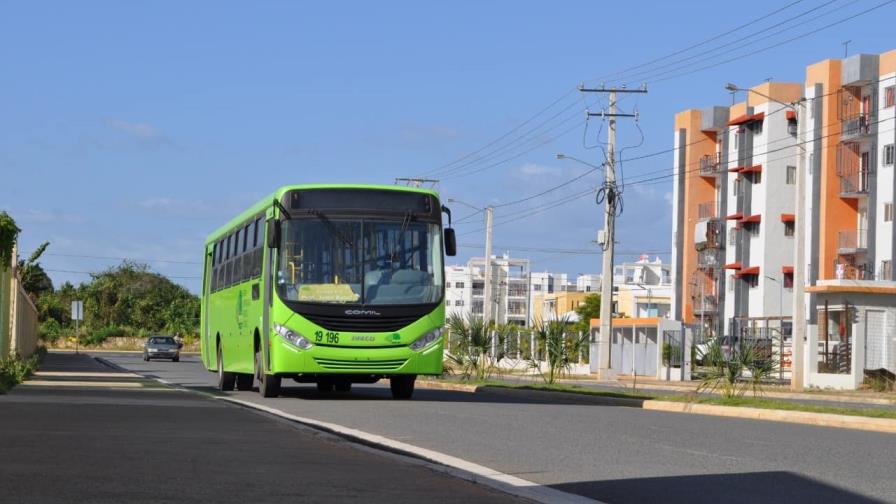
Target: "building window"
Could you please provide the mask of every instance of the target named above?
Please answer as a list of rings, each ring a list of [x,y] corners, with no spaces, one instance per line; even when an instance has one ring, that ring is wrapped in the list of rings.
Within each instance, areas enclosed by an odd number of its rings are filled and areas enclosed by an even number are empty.
[[[451,288],[452,285],[451,282],[446,282],[446,283],[445,287],[447,288]]]
[[[784,235],[788,237],[793,237],[795,232],[795,227],[794,222],[784,222]]]
[[[732,185],[732,196],[737,196],[740,188],[741,178],[737,177],[734,181]]]
[[[761,172],[753,172],[751,176],[751,182],[754,184],[760,184],[762,179],[761,174],[762,176]]]
[[[760,222],[749,222],[744,224],[744,228],[750,235],[754,237],[759,236],[760,230]]]
[[[793,273],[784,273],[783,276],[783,287],[786,289],[792,289],[793,287]]]
[[[758,279],[759,279],[758,275],[747,275],[745,276],[744,277],[744,281],[748,284],[749,288],[753,289],[758,287],[759,283]]]
[[[729,246],[733,246],[732,247],[736,245],[737,237],[737,230],[733,228],[732,228],[729,233]]]
[[[894,148],[896,148],[893,144],[889,144],[884,146],[884,165],[891,166],[894,164]]]
[[[893,202],[888,202],[883,204],[883,220],[886,222],[893,222]]]
[[[892,265],[891,260],[882,260],[880,268],[880,280],[893,280],[892,269]]]
[[[464,306],[464,300],[456,300],[455,302],[455,306]]]
[[[533,291],[540,291],[542,290],[542,286],[540,284],[536,284],[534,285],[533,286]]]
[[[790,185],[794,185],[796,180],[796,166],[786,166],[786,184]]]
[[[885,100],[884,107],[886,108],[893,107],[896,102],[896,96],[893,95],[896,94],[896,86],[890,86],[885,89]]]
[[[455,287],[459,289],[463,289],[464,287],[464,282],[456,282],[455,285]]]

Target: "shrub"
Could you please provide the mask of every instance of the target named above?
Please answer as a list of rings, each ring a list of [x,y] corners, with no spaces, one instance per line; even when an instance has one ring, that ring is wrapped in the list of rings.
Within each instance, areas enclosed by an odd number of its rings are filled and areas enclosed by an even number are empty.
[[[124,329],[116,326],[105,326],[81,338],[81,342],[86,345],[101,345],[107,338],[124,336],[127,334]]]
[[[54,342],[61,336],[62,328],[58,321],[51,318],[40,323],[38,330],[38,335],[40,339],[46,342]]]
[[[703,363],[706,368],[704,377],[698,387],[698,392],[706,391],[713,392],[718,391],[726,398],[741,397],[750,389],[754,396],[760,396],[764,393],[763,384],[777,373],[778,364],[770,353],[768,347],[756,342],[744,341],[740,345],[729,348],[722,345],[717,337],[709,341],[703,356]]]
[[[537,370],[547,384],[553,384],[560,375],[568,373],[571,365],[577,362],[584,348],[587,348],[588,342],[587,334],[573,333],[569,330],[571,326],[567,319],[559,320],[537,321],[533,330],[537,342],[542,350],[547,369],[542,371],[540,362],[534,358],[529,361],[530,368]]]
[[[449,370],[459,372],[464,380],[474,378],[481,381],[490,378],[498,369],[497,365],[504,357],[504,344],[508,335],[506,327],[500,326],[486,325],[481,319],[470,314],[465,318],[455,314],[450,317],[447,324],[449,332],[456,340],[455,346],[447,358],[446,366]],[[492,352],[493,344],[496,350]]]
[[[12,387],[28,378],[35,372],[42,357],[46,353],[41,353],[39,346],[38,352],[33,356],[27,359],[23,359],[17,355],[5,358],[0,360],[0,393],[4,393]]]

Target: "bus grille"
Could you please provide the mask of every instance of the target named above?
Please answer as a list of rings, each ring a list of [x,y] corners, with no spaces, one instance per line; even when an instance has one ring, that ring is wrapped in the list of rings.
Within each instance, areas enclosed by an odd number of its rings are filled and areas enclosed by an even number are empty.
[[[370,360],[362,361],[333,359],[315,358],[316,363],[321,367],[328,370],[349,371],[361,371],[398,370],[406,361],[406,359],[380,360]]]
[[[421,316],[377,317],[372,317],[354,316],[350,317],[342,316],[331,316],[311,314],[303,314],[304,317],[323,328],[331,331],[354,332],[389,332],[396,331],[405,327],[418,320]]]

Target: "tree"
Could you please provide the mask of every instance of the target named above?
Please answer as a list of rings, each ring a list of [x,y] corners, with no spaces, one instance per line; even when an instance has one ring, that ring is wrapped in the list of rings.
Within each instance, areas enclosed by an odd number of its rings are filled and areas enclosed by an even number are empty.
[[[37,261],[49,245],[49,242],[44,242],[31,254],[27,260],[20,260],[18,264],[19,270],[21,271],[23,288],[35,301],[41,294],[53,291],[52,281]]]
[[[5,211],[0,211],[0,271],[6,270],[10,265],[12,258],[12,253],[20,230],[17,226],[13,218]]]
[[[582,304],[575,308],[575,311],[579,318],[579,322],[575,326],[575,330],[586,334],[590,333],[590,323],[591,319],[600,317],[601,303],[601,298],[600,294],[596,293],[585,297]]]

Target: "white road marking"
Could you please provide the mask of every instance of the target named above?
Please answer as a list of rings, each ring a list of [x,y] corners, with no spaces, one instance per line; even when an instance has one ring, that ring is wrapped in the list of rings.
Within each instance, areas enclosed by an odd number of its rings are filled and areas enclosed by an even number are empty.
[[[224,396],[211,396],[217,399],[262,411],[276,416],[339,435],[341,437],[357,440],[367,445],[371,445],[421,458],[425,462],[430,462],[429,467],[472,482],[486,485],[506,493],[533,501],[546,504],[604,504],[599,501],[561,491],[526,480],[471,462],[440,452],[420,447],[375,434],[336,424],[290,414],[278,409],[245,400]]]

